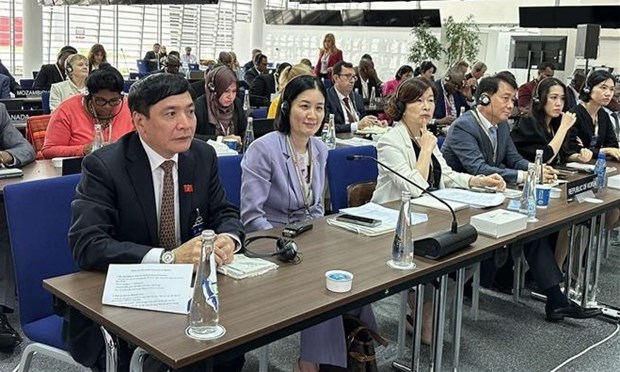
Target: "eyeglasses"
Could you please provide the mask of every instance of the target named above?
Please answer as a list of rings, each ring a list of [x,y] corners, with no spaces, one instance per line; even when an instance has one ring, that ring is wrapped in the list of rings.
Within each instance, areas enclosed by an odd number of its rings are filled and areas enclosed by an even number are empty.
[[[99,97],[95,97],[93,98],[93,102],[98,106],[103,107],[107,105],[111,107],[113,107],[117,106],[122,103],[123,98],[124,97],[120,96],[109,100]]]
[[[356,81],[358,79],[357,75],[353,74],[339,74],[337,75],[349,81]]]

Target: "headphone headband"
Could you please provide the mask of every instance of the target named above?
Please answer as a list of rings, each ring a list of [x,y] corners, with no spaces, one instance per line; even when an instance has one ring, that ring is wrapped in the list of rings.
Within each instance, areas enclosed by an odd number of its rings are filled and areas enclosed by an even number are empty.
[[[298,254],[298,248],[296,243],[292,240],[281,237],[275,236],[260,235],[247,238],[244,244],[245,248],[245,255],[254,258],[271,257],[276,256],[279,261],[296,264],[302,261]],[[272,253],[259,253],[251,251],[248,246],[253,242],[262,239],[267,239],[276,240],[276,251]]]

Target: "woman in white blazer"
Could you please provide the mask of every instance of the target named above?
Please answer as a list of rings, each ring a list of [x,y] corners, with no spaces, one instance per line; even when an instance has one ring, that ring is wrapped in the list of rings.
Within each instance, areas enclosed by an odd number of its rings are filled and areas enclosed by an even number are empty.
[[[53,112],[60,104],[64,100],[76,94],[83,92],[86,88],[86,80],[89,74],[89,70],[88,59],[84,56],[80,54],[71,54],[65,61],[65,70],[67,74],[67,80],[58,83],[52,84],[50,91],[50,110]]]
[[[474,176],[453,171],[446,163],[437,145],[437,138],[425,128],[432,118],[435,107],[435,93],[432,83],[424,78],[419,77],[408,79],[400,84],[395,95],[390,99],[385,109],[386,113],[395,120],[393,129],[381,137],[377,145],[378,159],[413,182],[427,190],[450,187],[470,188],[475,187],[496,187],[503,190],[506,185],[502,177],[496,174],[485,176],[480,175]],[[372,202],[383,203],[400,199],[402,190],[408,190],[414,198],[422,194],[421,190],[406,182],[391,172],[379,165],[377,185],[372,198]],[[432,313],[430,303],[432,286],[426,284],[421,337],[423,343],[430,344],[432,331]],[[469,270],[466,276],[470,276],[473,271]],[[411,316],[407,322],[412,323]]]
[[[433,86],[429,81],[419,77],[409,79],[401,83],[396,93],[390,100],[384,111],[395,120],[393,129],[381,137],[377,145],[378,159],[413,182],[427,190],[456,187],[462,188],[481,187],[497,187],[501,189],[505,188],[505,183],[501,176],[495,174],[487,176],[472,176],[468,174],[455,172],[446,163],[437,145],[437,138],[425,128],[432,118],[435,106],[435,94]],[[414,198],[421,194],[421,190],[406,182],[391,172],[379,166],[377,185],[373,195],[372,202],[383,203],[400,199],[402,191],[408,190]]]

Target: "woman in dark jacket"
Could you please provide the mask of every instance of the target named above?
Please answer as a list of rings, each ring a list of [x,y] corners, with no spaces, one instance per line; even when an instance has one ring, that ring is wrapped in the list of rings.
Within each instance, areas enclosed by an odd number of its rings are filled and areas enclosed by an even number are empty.
[[[226,139],[234,138],[240,144],[245,132],[247,124],[247,119],[243,110],[243,104],[242,100],[237,98],[238,83],[235,75],[227,66],[221,66],[210,71],[205,78],[205,87],[206,93],[195,100],[195,112],[197,119],[196,133],[194,137],[204,140],[215,140],[220,136]]]
[[[575,121],[575,114],[566,112],[566,87],[560,80],[553,78],[546,78],[539,83],[528,114],[520,119],[518,123],[514,126],[511,135],[517,149],[524,158],[532,162],[535,160],[536,150],[543,149],[543,162],[550,165],[565,162],[564,155],[561,149],[569,132]]]

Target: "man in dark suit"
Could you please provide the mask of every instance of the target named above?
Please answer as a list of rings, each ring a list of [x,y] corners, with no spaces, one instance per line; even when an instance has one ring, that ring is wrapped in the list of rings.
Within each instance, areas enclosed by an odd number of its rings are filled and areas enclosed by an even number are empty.
[[[278,80],[283,70],[292,65],[286,62],[283,63],[279,64],[276,70],[273,74],[261,74],[256,77],[250,86],[250,102],[251,106],[261,106],[259,107],[269,106],[271,102],[271,95],[276,93],[278,90]]]
[[[233,262],[234,252],[240,249],[244,233],[237,208],[228,202],[218,174],[217,161],[213,148],[201,141],[193,140],[196,119],[188,81],[174,74],[155,74],[133,84],[129,94],[129,106],[136,131],[123,136],[120,140],[87,156],[82,163],[82,175],[72,207],[72,222],[68,238],[75,260],[81,269],[105,271],[111,263],[189,263],[198,264],[200,257],[200,229],[212,229],[218,234],[214,243],[215,255],[218,264]],[[84,318],[74,312],[69,317],[67,333],[69,350],[76,360],[90,367],[101,367],[104,359],[102,338],[84,334]],[[240,371],[244,361],[243,356],[215,369],[223,371]],[[122,353],[119,357],[121,364],[129,362],[128,356]],[[153,364],[161,363],[151,358]]]
[[[42,89],[49,90],[52,84],[64,81],[66,79],[65,66],[65,61],[68,56],[79,53],[73,46],[66,46],[61,49],[57,55],[57,59],[56,63],[42,65],[37,75],[33,84],[33,89]]]
[[[488,175],[497,173],[510,183],[519,183],[524,181],[529,163],[518,152],[511,138],[507,121],[513,109],[513,101],[517,87],[516,81],[504,73],[481,79],[477,92],[478,107],[468,112],[455,121],[450,128],[441,150],[448,165],[457,172],[464,172],[474,175]],[[559,321],[565,317],[578,318],[587,318],[601,314],[599,309],[585,309],[568,303],[558,284],[564,279],[556,263],[551,247],[556,239],[549,236],[524,245],[524,253],[538,287],[547,296],[546,311],[546,319],[550,321]],[[554,179],[555,171],[546,165],[543,172],[545,180],[550,181]],[[482,267],[485,271],[494,265],[488,262]]]
[[[3,75],[9,78],[10,82],[10,89],[13,94],[16,94],[17,89],[21,89],[21,87],[16,81],[9,71],[4,65],[0,59],[0,75]]]
[[[461,109],[468,110],[470,107],[465,96],[459,90],[463,88],[466,83],[464,73],[457,67],[452,67],[446,74],[443,79],[435,80],[436,101],[432,124],[444,126],[450,125],[460,114]]]
[[[155,43],[154,45],[153,43],[153,48],[151,51],[147,51],[143,59],[147,64],[147,66],[148,72],[152,72],[158,70],[159,66],[159,55],[160,49],[161,47],[159,43]]]
[[[259,52],[253,59],[254,64],[253,68],[247,70],[244,76],[244,79],[248,86],[251,86],[254,79],[258,76],[262,74],[266,74],[268,71],[268,61],[267,56]]]
[[[7,99],[11,98],[10,84],[10,80],[7,76],[3,75],[0,74],[0,99]]]
[[[354,85],[354,89],[362,96],[364,104],[368,104],[370,100],[373,86],[375,91],[375,96],[380,97],[381,93],[380,84],[376,78],[376,73],[373,61],[366,58],[362,58],[359,63],[358,68],[358,72],[357,79]]]
[[[262,53],[263,52],[259,49],[253,49],[251,55],[252,53],[252,59],[245,64],[244,64],[243,68],[245,72],[246,72],[253,68],[254,66],[254,59],[256,56],[257,55]]]
[[[21,341],[21,336],[12,327],[9,323],[4,313],[13,311],[15,304],[15,283],[8,231],[7,226],[3,199],[0,199],[0,351],[7,352],[11,352]],[[17,167],[22,166],[35,160],[35,154],[33,148],[19,132],[11,122],[8,113],[4,104],[0,103],[0,166]]]
[[[341,60],[340,62],[333,66],[332,74],[334,82],[334,86],[327,91],[326,113],[325,120],[328,120],[330,114],[334,114],[337,133],[349,133],[369,127],[373,125],[385,126],[388,124],[372,115],[366,115],[363,100],[361,96],[353,91],[353,87],[357,78],[352,64]]]

